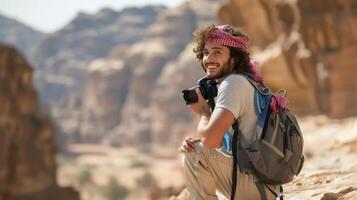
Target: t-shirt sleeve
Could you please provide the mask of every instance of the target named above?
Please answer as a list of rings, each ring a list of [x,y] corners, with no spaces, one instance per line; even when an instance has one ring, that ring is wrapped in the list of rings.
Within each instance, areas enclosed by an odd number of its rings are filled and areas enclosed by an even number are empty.
[[[229,76],[221,83],[218,89],[218,93],[216,102],[216,108],[223,108],[229,110],[234,115],[235,119],[237,119],[245,112],[247,99],[248,99],[250,90],[249,91],[250,84],[245,78],[241,76],[237,76],[235,77]]]

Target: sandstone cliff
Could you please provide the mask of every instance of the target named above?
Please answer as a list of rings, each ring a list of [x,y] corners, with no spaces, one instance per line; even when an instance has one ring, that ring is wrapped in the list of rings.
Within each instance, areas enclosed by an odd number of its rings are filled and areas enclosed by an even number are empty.
[[[103,9],[94,14],[79,13],[68,25],[56,32],[51,34],[47,34],[34,53],[35,64],[37,66],[35,82],[40,91],[41,98],[59,109],[64,109],[63,104],[70,98],[77,98],[81,99],[86,81],[88,69],[88,63],[95,59],[106,56],[111,49],[116,45],[125,45],[133,43],[141,39],[144,35],[146,28],[152,24],[156,19],[157,13],[164,9],[163,7],[148,6],[140,8],[126,8],[120,11],[116,11],[111,9]]]
[[[129,90],[130,92],[125,103],[124,109],[121,114],[123,120],[121,126],[126,133],[134,132],[139,135],[139,140],[148,142],[151,141],[151,130],[150,121],[153,116],[151,110],[148,109],[152,101],[152,93],[156,90],[155,83],[163,68],[168,61],[174,59],[182,50],[189,41],[192,33],[196,25],[195,22],[196,21],[194,13],[188,5],[184,5],[174,10],[170,9],[165,12],[160,14],[157,21],[150,28],[147,37],[142,41],[136,44],[130,49],[127,61],[131,67],[132,75],[131,82]]]
[[[32,70],[25,58],[12,48],[4,46],[0,46],[0,199],[21,199],[25,200],[50,199],[79,199],[79,195],[71,188],[62,188],[57,185],[56,180],[56,166],[55,162],[56,148],[53,143],[54,133],[54,129],[51,121],[46,117],[42,115],[38,106],[38,101],[37,94],[32,85]]]
[[[333,117],[343,117],[357,115],[357,109],[353,105],[357,100],[357,83],[355,79],[357,60],[356,56],[357,50],[357,3],[353,0],[347,0],[343,1],[333,0],[325,2],[314,0],[312,1],[298,1],[297,5],[301,16],[300,31],[302,39],[311,53],[311,58],[313,65],[313,79],[309,79],[309,84],[314,88],[317,99],[319,103],[319,109],[323,112]]]
[[[35,53],[35,57],[38,64],[35,82],[43,101],[50,106],[51,113],[61,129],[61,137],[64,136],[70,142],[98,142],[108,131],[119,123],[122,104],[126,98],[130,76],[126,62],[124,69],[115,69],[110,65],[117,62],[105,62],[110,66],[93,60],[106,56],[112,48],[118,45],[123,48],[142,39],[146,34],[146,29],[157,19],[157,14],[166,8],[159,6],[147,6],[140,8],[126,8],[118,12],[110,9],[104,9],[93,15],[81,13],[66,26],[57,32],[47,35],[40,44]],[[112,68],[113,75],[107,75],[109,71],[95,65],[100,65],[107,69]],[[99,70],[90,70],[96,68]]]
[[[121,60],[99,59],[92,62],[90,66],[88,79],[85,92],[82,108],[80,111],[80,118],[79,131],[81,135],[79,140],[82,142],[94,142],[99,141],[104,137],[110,137],[108,132],[121,123],[121,115],[128,92],[130,79],[131,79],[131,72],[126,64]],[[113,141],[111,144],[116,145]]]
[[[192,86],[200,75],[193,73],[187,76],[183,70],[179,71],[178,77],[186,76],[191,78],[185,82],[176,81],[174,91],[173,84],[162,82],[172,79],[175,74],[166,73],[165,68],[174,68],[176,62],[193,67],[199,72],[200,68],[196,66],[195,59],[188,60],[187,56],[191,53],[188,44],[192,38],[192,32],[198,27],[215,22],[215,15],[219,2],[211,0],[199,0],[168,9],[161,7],[127,8],[119,12],[108,9],[104,9],[94,15],[81,13],[67,26],[55,33],[46,35],[35,52],[35,56],[38,66],[36,70],[35,82],[44,103],[49,104],[50,111],[59,126],[61,138],[64,136],[67,142],[97,142],[114,143],[111,141],[120,141],[126,145],[133,141],[149,142],[154,138],[166,137],[165,128],[175,124],[176,119],[171,118],[176,114],[162,113],[170,111],[163,108],[172,107],[171,113],[179,108],[185,108],[181,96],[182,89]],[[179,109],[182,113],[179,120],[183,125],[192,119],[192,114],[184,109]],[[161,93],[166,93],[175,95],[166,99],[160,97]],[[178,128],[173,137],[183,137]],[[162,127],[157,126],[163,118],[167,119]],[[182,56],[187,61],[178,61]],[[181,56],[183,49],[187,55]],[[158,113],[158,118],[152,112]],[[175,98],[175,103],[170,101]]]

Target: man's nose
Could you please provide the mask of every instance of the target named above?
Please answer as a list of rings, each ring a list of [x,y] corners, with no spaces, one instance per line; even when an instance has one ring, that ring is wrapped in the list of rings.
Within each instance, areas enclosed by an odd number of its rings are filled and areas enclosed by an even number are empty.
[[[214,61],[212,54],[207,54],[205,57],[206,64],[207,63],[209,63]]]

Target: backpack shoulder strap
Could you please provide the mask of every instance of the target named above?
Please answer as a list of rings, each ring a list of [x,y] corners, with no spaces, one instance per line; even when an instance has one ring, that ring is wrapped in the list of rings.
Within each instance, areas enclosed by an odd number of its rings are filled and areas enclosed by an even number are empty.
[[[253,80],[251,78],[244,74],[238,74],[246,78],[259,93],[265,96],[266,95],[267,95],[271,94],[270,90],[267,86],[260,84]]]
[[[270,89],[266,86],[264,84],[260,84],[253,80],[248,76],[244,74],[239,74],[241,75],[247,79],[255,89],[254,96],[254,105],[256,113],[258,116],[256,137],[260,136],[262,132],[267,114],[268,114],[268,109],[271,96],[272,95]]]

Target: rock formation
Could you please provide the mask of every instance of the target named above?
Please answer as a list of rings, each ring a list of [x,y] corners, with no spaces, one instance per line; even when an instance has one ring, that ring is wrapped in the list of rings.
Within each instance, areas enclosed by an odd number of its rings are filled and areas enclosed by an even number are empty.
[[[9,45],[14,46],[18,49],[26,56],[27,60],[31,61],[32,62],[33,61],[32,57],[34,51],[39,44],[40,40],[41,41],[44,34],[38,31],[37,31],[30,27],[14,19],[13,19],[3,16],[0,13],[0,43],[6,44]]]
[[[313,65],[313,79],[308,82],[315,90],[316,97],[319,103],[319,109],[330,116],[335,117],[342,117],[357,115],[357,110],[353,105],[357,100],[357,83],[354,78],[356,71],[357,57],[356,59],[357,47],[357,15],[355,14],[357,10],[357,3],[353,0],[343,0],[345,1],[332,0],[325,2],[315,0],[311,1],[298,1],[297,4],[301,16],[300,31],[302,39],[311,53],[311,58]]]
[[[182,50],[189,41],[196,25],[195,23],[196,19],[194,14],[190,7],[186,4],[174,10],[170,9],[165,12],[160,14],[157,21],[150,28],[147,37],[142,41],[134,45],[129,50],[127,61],[131,68],[132,74],[131,82],[127,99],[122,113],[123,119],[121,126],[126,133],[134,132],[139,135],[139,140],[149,142],[151,141],[151,128],[150,121],[154,116],[149,108],[152,101],[152,95],[156,89],[155,87],[155,83],[163,68],[168,61],[174,59]]]
[[[56,148],[54,144],[54,129],[51,121],[39,111],[37,94],[32,85],[32,70],[25,58],[12,48],[4,46],[0,46],[0,187],[0,199],[34,200],[41,199],[79,199],[79,195],[71,188],[62,188],[57,185],[56,180],[56,163],[55,165]]]
[[[63,103],[70,98],[82,98],[87,76],[89,62],[95,59],[106,56],[111,49],[116,45],[127,45],[135,42],[141,39],[144,35],[146,28],[152,24],[156,19],[157,13],[166,8],[162,7],[149,6],[140,8],[127,8],[118,12],[110,9],[101,9],[98,13],[94,14],[79,13],[69,24],[55,33],[46,35],[34,53],[34,58],[37,66],[35,82],[40,91],[41,98],[58,109],[65,109]]]
[[[94,61],[90,64],[89,75],[87,80],[85,94],[83,98],[83,103],[79,119],[80,123],[79,128],[79,132],[81,133],[80,142],[94,142],[99,141],[104,137],[108,137],[108,131],[111,130],[118,125],[121,121],[123,106],[127,96],[131,74],[128,66],[126,66],[124,62],[120,60],[111,60],[99,59]]]
[[[140,8],[126,8],[119,12],[109,9],[104,9],[93,15],[81,13],[64,28],[52,34],[47,35],[43,40],[35,53],[35,57],[39,67],[36,68],[36,76],[35,83],[40,92],[43,102],[49,104],[51,114],[59,125],[61,136],[65,135],[69,142],[100,142],[99,138],[103,137],[108,131],[120,122],[121,106],[126,98],[127,88],[131,77],[126,66],[124,70],[114,70],[112,75],[108,76],[104,70],[90,70],[91,67],[99,63],[93,60],[104,57],[117,45],[122,48],[138,41],[146,35],[146,30],[156,19],[158,13],[166,8],[159,6],[147,6]],[[108,88],[102,88],[97,91],[96,86],[108,85]],[[108,70],[111,66],[105,67],[105,64],[99,64]],[[104,104],[109,105],[109,107],[103,108]],[[104,62],[110,65],[114,62]],[[101,94],[96,98],[96,92]],[[107,77],[112,80],[106,80]],[[105,96],[100,96],[106,93]],[[117,108],[111,109],[116,106]]]
[[[163,113],[164,112],[175,112],[180,108],[185,108],[181,95],[181,90],[194,85],[195,81],[202,75],[194,59],[187,59],[187,55],[192,54],[188,44],[192,39],[192,32],[197,28],[215,21],[215,12],[207,12],[207,10],[216,11],[220,2],[209,0],[199,0],[192,2],[187,2],[177,7],[168,9],[160,7],[128,8],[118,12],[108,9],[104,9],[94,15],[81,13],[68,25],[55,33],[46,35],[35,52],[35,56],[37,64],[35,83],[39,90],[44,103],[49,104],[50,112],[59,126],[60,139],[64,137],[68,142],[97,142],[114,143],[111,141],[120,141],[126,144],[133,142],[150,142],[154,137],[156,141],[166,141],[165,129],[175,124],[181,126],[171,117],[179,115],[183,125],[189,124],[192,119],[192,114],[185,109],[179,109],[181,114]],[[182,63],[183,68],[194,67],[196,72],[185,76],[186,71],[176,71],[175,67],[176,63]],[[163,81],[174,80],[177,72],[177,77],[191,77],[186,82],[176,79],[174,89],[170,91],[174,85]],[[182,130],[178,128],[173,137],[182,137]],[[165,125],[160,128],[158,119],[165,119]],[[120,62],[124,62],[122,68],[118,66]],[[166,95],[163,99],[164,92],[175,96]],[[162,109],[172,107],[170,110]]]

